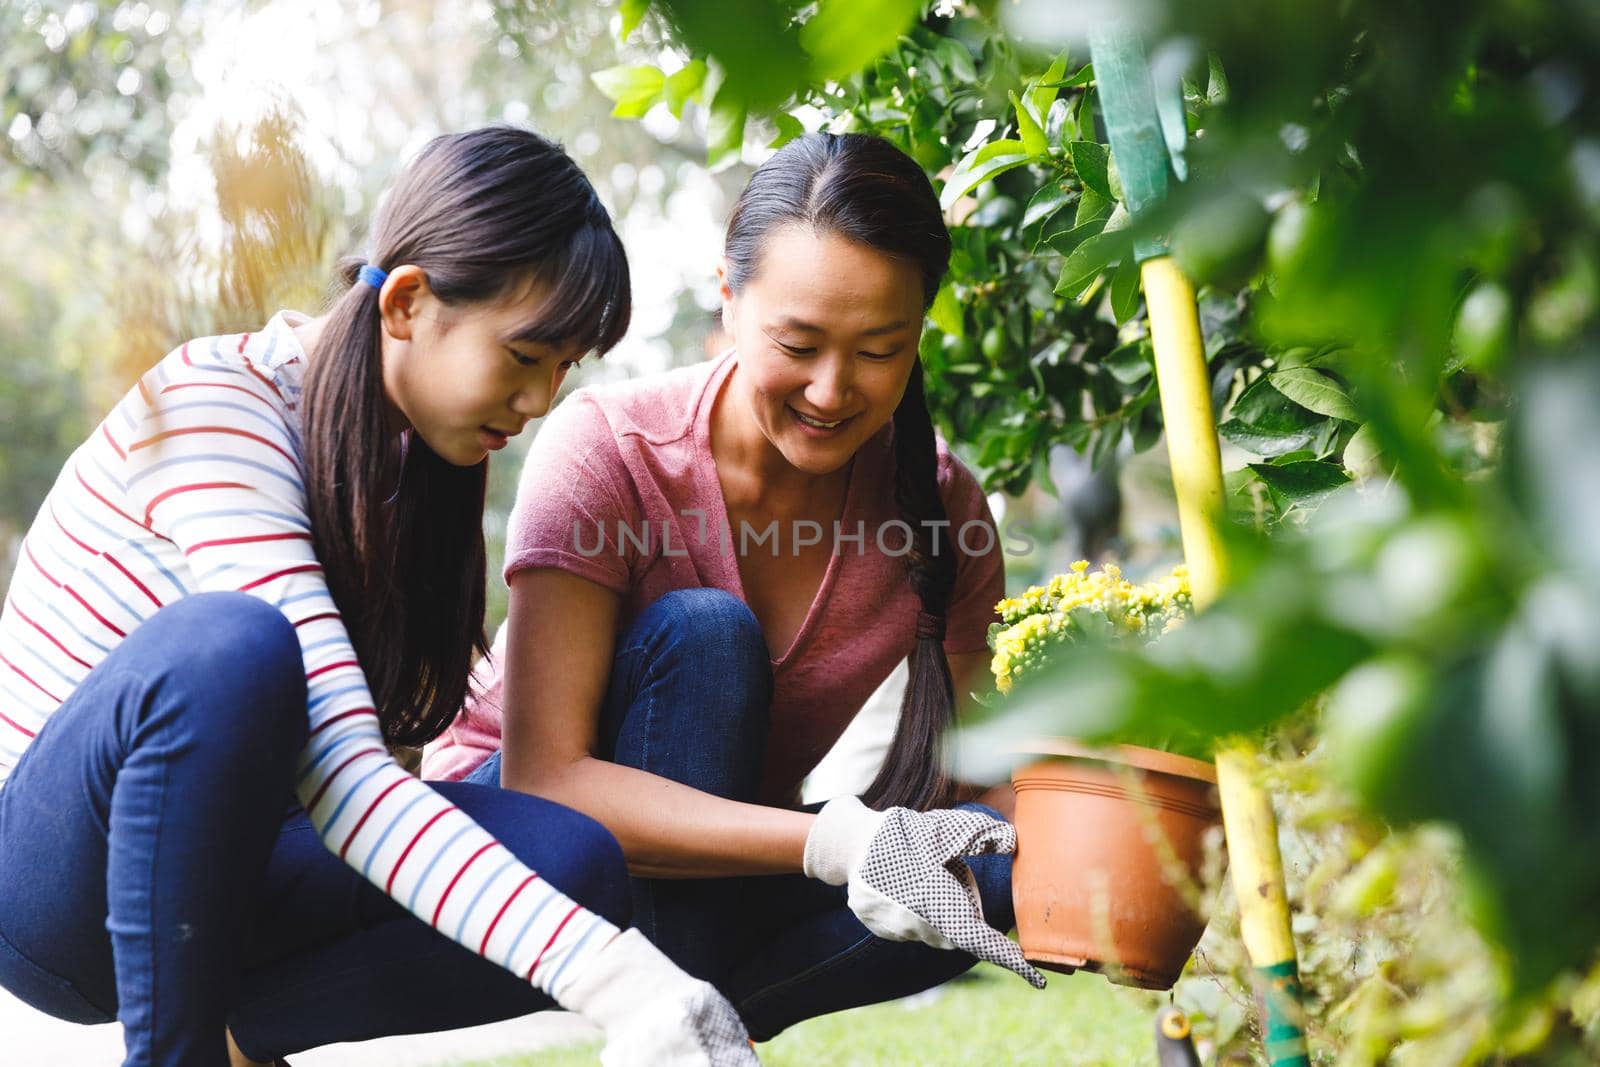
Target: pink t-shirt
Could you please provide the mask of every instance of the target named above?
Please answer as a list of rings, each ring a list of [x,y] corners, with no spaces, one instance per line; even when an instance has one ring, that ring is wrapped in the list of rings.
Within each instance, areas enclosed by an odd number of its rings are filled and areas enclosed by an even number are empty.
[[[618,385],[583,389],[570,396],[541,428],[526,461],[507,537],[506,579],[526,568],[559,568],[620,594],[619,633],[656,599],[673,589],[720,588],[744,600],[737,552],[773,551],[773,542],[757,543],[761,529],[731,530],[709,439],[713,405],[736,363],[731,352],[717,360]],[[919,601],[909,584],[904,549],[908,532],[893,501],[892,423],[868,441],[853,458],[843,512],[834,529],[803,531],[834,546],[833,556],[811,607],[790,648],[772,662],[774,684],[763,799],[785,804],[873,692],[912,648]],[[938,481],[951,527],[938,532],[939,549],[957,554],[957,579],[947,618],[945,650],[950,655],[983,651],[995,605],[1004,595],[1003,555],[991,513],[975,476],[938,442]],[[493,663],[481,670],[463,714],[423,757],[425,778],[461,778],[501,746],[501,680]]]

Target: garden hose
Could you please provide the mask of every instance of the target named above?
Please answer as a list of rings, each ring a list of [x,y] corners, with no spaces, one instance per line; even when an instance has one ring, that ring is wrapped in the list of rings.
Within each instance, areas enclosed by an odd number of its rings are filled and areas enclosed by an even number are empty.
[[[1132,252],[1139,260],[1184,550],[1197,609],[1213,601],[1228,577],[1221,531],[1226,518],[1218,439],[1195,293],[1159,237],[1140,232]],[[1262,1033],[1271,1067],[1309,1067],[1297,965],[1273,808],[1256,777],[1254,752],[1247,746],[1229,743],[1216,759],[1233,886],[1240,905],[1243,940],[1262,986],[1265,1015]],[[1137,36],[1117,26],[1106,26],[1090,34],[1090,48],[1101,109],[1127,205],[1135,224],[1166,198],[1171,164],[1149,67]]]

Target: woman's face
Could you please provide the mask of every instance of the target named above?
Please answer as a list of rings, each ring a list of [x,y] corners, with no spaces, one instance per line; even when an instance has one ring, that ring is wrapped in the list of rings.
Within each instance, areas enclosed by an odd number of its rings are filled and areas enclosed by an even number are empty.
[[[459,466],[474,466],[522,431],[528,421],[546,414],[568,370],[578,362],[582,353],[514,339],[536,313],[548,290],[542,285],[530,284],[497,301],[446,306],[429,289],[423,271],[407,265],[392,271],[379,297],[383,326],[383,375],[386,392],[398,414],[442,459]]]
[[[749,414],[762,435],[795,469],[818,476],[838,471],[894,415],[916,360],[924,310],[921,277],[916,265],[805,224],[792,224],[771,231],[755,274],[736,295],[723,282],[724,319],[738,350],[738,374]]]

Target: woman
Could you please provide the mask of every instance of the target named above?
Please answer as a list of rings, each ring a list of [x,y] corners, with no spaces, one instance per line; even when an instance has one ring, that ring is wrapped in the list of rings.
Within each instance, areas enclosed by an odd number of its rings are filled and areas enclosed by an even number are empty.
[[[932,187],[915,162],[881,139],[816,134],[793,141],[757,171],[733,211],[721,270],[724,318],[736,348],[715,362],[609,390],[577,392],[544,426],[530,457],[507,545],[511,602],[502,672],[425,760],[425,775],[492,782],[554,798],[596,817],[617,836],[634,875],[638,925],[683,968],[720,986],[759,1039],[801,1018],[927,988],[988,957],[1043,985],[1001,930],[1010,927],[1009,859],[991,854],[964,864],[961,855],[1014,849],[1013,830],[984,809],[923,811],[954,799],[936,749],[958,692],[968,692],[986,667],[985,633],[1004,580],[994,524],[975,478],[937,442],[925,404],[918,350],[922,321],[947,267],[951,246]],[[794,806],[798,785],[878,684],[909,654],[911,677],[893,750],[866,799],[838,798],[814,814]]]
[[[614,346],[629,322],[628,269],[618,240],[588,181],[558,147],[531,133],[498,127],[434,140],[399,178],[373,228],[371,262],[345,271],[346,290],[320,319],[281,312],[256,333],[189,341],[148,372],[68,462],[27,537],[0,624],[0,984],[43,1011],[78,1022],[122,1020],[129,1064],[204,1065],[269,1058],[327,1042],[475,1024],[561,1003],[605,1028],[611,1063],[754,1062],[736,1016],[714,989],[685,975],[625,924],[624,868],[613,839],[593,821],[545,800],[469,785],[430,787],[408,776],[387,750],[432,739],[457,712],[482,630],[485,558],[481,526],[487,456],[546,410],[565,373],[585,352]]]

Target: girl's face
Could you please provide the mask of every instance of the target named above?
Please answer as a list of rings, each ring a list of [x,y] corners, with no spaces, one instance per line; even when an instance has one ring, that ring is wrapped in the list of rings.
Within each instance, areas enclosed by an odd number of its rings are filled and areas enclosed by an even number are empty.
[[[547,293],[543,285],[529,283],[499,301],[452,305],[444,304],[429,290],[424,272],[411,265],[392,270],[380,294],[384,386],[398,417],[447,462],[463,467],[477,464],[522,431],[528,421],[546,414],[568,371],[584,353],[514,339],[524,329]]]
[[[744,406],[765,439],[794,469],[817,476],[841,469],[860,447],[890,420],[903,395],[917,355],[924,311],[921,278],[915,264],[806,225],[793,223],[770,232],[756,272],[737,295],[726,284],[726,264],[720,267],[725,322],[739,353],[736,379],[747,402]]]

